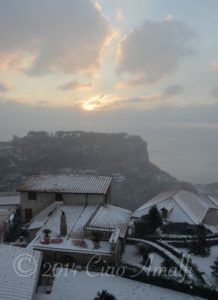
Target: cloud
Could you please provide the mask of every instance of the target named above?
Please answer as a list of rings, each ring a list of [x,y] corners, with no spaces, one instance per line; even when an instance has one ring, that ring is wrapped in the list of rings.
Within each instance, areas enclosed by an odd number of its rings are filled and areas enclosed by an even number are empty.
[[[175,21],[175,19],[173,15],[171,14],[170,14],[165,17],[165,21],[171,22]]]
[[[144,83],[153,83],[157,82],[167,75],[175,72],[178,68],[180,63],[184,58],[192,53],[192,48],[191,43],[194,37],[194,32],[188,28],[186,24],[178,21],[172,21],[170,22],[165,20],[159,23],[156,23],[148,21],[144,22],[141,27],[135,29],[125,37],[120,46],[118,60],[119,64],[118,69],[118,74],[129,74],[134,78],[138,76],[144,77]],[[137,80],[135,84],[138,84]]]
[[[9,91],[9,87],[5,84],[0,82],[0,93],[5,93]]]
[[[158,107],[148,110],[137,109],[132,106],[127,107],[120,104],[119,108],[115,108],[101,111],[95,110],[90,113],[85,112],[78,107],[64,107],[60,108],[50,107],[46,105],[33,105],[15,102],[13,99],[0,98],[0,140],[5,139],[16,134],[24,134],[30,130],[47,130],[53,132],[56,130],[72,130],[72,123],[74,128],[79,130],[115,132],[120,131],[125,131],[135,133],[140,133],[146,136],[146,133],[152,135],[151,129],[157,129],[156,134],[162,139],[164,128],[175,130],[175,138],[178,138],[178,128],[184,127],[185,130],[192,128],[202,128],[211,129],[216,127],[218,123],[218,105],[207,105],[201,106],[197,105],[186,107],[170,107],[168,106]],[[145,99],[135,98],[125,100],[132,103],[145,101]],[[106,98],[108,95],[99,95],[98,101]],[[12,119],[14,123],[7,122]]]
[[[148,110],[159,105],[159,104],[162,105],[167,104],[163,102],[164,98],[162,94],[160,93],[154,93],[148,95],[144,97],[123,98],[116,95],[111,94],[107,94],[97,95],[87,100],[78,101],[77,106],[80,107],[85,110],[90,111],[112,111],[116,109],[137,109]]]
[[[164,96],[166,97],[170,97],[177,96],[183,94],[184,90],[182,86],[177,84],[173,84],[175,85],[171,85],[166,88],[164,92]]]
[[[131,78],[132,79],[124,80],[119,80],[116,85],[117,88],[121,88],[121,89],[123,88],[135,86],[140,85],[145,83],[145,77],[142,73],[141,75],[137,75]]]
[[[116,11],[116,17],[117,21],[121,21],[120,22],[124,20],[125,18],[125,16],[123,10],[120,8],[119,7]]]
[[[92,86],[91,82],[80,82],[76,80],[74,80],[58,87],[58,89],[65,91],[79,89],[90,89]]]
[[[211,96],[217,99],[218,99],[218,86],[214,88],[211,93],[213,95]]]
[[[218,61],[214,61],[210,63],[210,67],[213,72],[218,72]]]
[[[2,42],[0,45],[0,65],[4,66],[4,62],[8,60],[7,67],[12,67],[11,59],[16,60],[24,60],[27,56],[31,57],[30,64],[26,66],[29,74],[36,75],[44,74],[55,71],[60,71],[66,73],[76,73],[89,71],[99,66],[101,56],[101,52],[107,39],[111,33],[111,29],[107,21],[96,6],[92,0],[65,0],[61,1],[57,0],[49,1],[21,0],[0,0],[0,38]]]

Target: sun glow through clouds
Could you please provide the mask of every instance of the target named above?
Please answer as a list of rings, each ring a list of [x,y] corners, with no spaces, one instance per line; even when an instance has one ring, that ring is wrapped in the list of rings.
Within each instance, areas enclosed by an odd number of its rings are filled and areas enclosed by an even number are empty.
[[[91,103],[85,103],[82,108],[87,111],[91,111],[95,110],[95,105]]]

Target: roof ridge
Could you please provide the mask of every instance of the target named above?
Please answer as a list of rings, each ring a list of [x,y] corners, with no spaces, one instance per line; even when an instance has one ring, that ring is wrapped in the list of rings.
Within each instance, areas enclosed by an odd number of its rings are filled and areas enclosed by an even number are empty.
[[[176,202],[183,210],[186,214],[187,215],[188,215],[191,220],[192,218],[192,221],[196,222],[196,218],[198,222],[202,222],[202,221],[208,210],[207,208],[202,202],[200,198],[200,197],[197,196],[196,193],[184,190],[180,190],[179,192],[183,191],[192,195],[194,195],[194,197],[198,200],[198,204],[200,199],[200,201],[201,205],[205,210],[201,216],[199,214],[197,217],[189,210],[187,204],[183,201],[177,201],[179,200],[175,198],[173,198]],[[181,205],[181,202],[184,204],[185,205]],[[177,195],[175,193],[174,197]],[[193,217],[194,215],[194,219]]]

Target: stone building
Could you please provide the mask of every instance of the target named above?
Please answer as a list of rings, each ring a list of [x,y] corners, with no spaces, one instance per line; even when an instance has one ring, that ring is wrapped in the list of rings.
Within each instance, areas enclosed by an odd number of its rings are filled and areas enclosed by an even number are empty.
[[[29,176],[23,181],[18,189],[21,198],[22,218],[23,222],[29,222],[34,216],[54,202],[64,201],[65,205],[74,205],[103,204],[110,203],[111,177],[88,175],[83,175],[63,174],[61,175],[43,175]]]
[[[131,214],[129,210],[110,205],[111,177],[103,176],[65,174],[67,175],[43,175],[27,177],[21,185],[19,189],[21,197],[21,208],[23,220],[29,224],[28,228],[32,242],[28,245],[31,249],[43,251],[45,255],[50,257],[52,261],[57,261],[67,256],[70,261],[74,261],[80,264],[87,263],[94,255],[100,255],[102,260],[113,263],[117,262],[122,254]]]

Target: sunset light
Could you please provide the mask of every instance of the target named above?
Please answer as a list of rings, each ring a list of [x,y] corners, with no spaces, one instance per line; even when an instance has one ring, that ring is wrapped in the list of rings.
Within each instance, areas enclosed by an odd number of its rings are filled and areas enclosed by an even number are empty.
[[[218,17],[218,0],[21,0],[0,0],[0,222],[0,300],[124,300],[128,299],[183,300],[218,299]]]
[[[86,103],[81,107],[86,111],[91,111],[95,110],[96,107],[95,104],[90,103]]]

